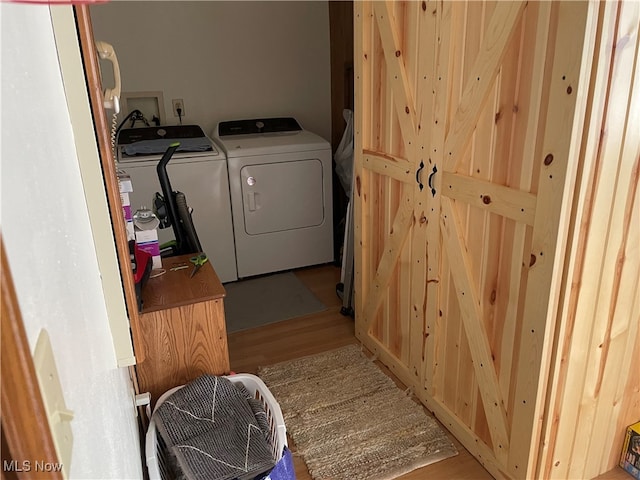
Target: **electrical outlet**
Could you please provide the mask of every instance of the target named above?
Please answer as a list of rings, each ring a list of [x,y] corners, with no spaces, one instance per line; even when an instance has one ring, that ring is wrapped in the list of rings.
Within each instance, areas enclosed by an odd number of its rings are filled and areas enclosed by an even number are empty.
[[[184,103],[182,99],[174,99],[172,100],[173,112],[175,117],[183,117],[185,116],[185,112]],[[178,109],[182,110],[181,111],[180,116],[178,113]]]

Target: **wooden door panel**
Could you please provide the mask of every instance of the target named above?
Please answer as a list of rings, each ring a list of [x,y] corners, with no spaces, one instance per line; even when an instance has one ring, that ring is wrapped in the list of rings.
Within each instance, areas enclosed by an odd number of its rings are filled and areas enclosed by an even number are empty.
[[[445,159],[445,167],[449,170],[454,170],[473,131],[476,127],[481,110],[490,94],[505,55],[509,49],[509,43],[520,22],[524,6],[524,2],[503,2],[495,9],[488,25],[477,56],[468,72],[461,74],[462,95],[449,124],[444,147]],[[466,30],[466,25],[477,20],[473,18],[466,16],[463,23],[451,27]],[[462,9],[465,4],[458,4],[455,8]]]
[[[531,471],[531,435],[536,435],[535,408],[545,330],[556,240],[564,179],[575,104],[578,65],[587,9],[585,5],[526,2],[356,2],[356,246],[356,335],[436,412],[474,454],[481,456],[494,475],[519,476]],[[556,162],[546,146],[559,149],[563,160]],[[569,50],[559,54],[572,34]]]
[[[449,322],[457,324],[468,340],[469,351],[456,347],[461,362],[471,353],[476,389],[463,388],[470,380],[465,376],[454,376],[457,404],[447,406],[491,448],[499,465],[506,466],[511,439],[511,420],[514,407],[512,391],[514,366],[519,364],[517,338],[521,332],[522,310],[517,308],[526,278],[522,271],[529,265],[523,263],[525,241],[511,241],[514,222],[520,238],[530,238],[535,217],[537,198],[526,181],[536,177],[536,173],[523,171],[524,167],[533,168],[530,161],[520,168],[518,182],[509,183],[511,167],[522,153],[513,151],[513,144],[523,147],[527,142],[515,142],[515,134],[538,130],[534,115],[520,115],[518,104],[520,96],[532,95],[528,90],[520,91],[521,70],[534,62],[537,52],[544,52],[546,43],[524,45],[525,33],[536,30],[538,19],[537,5],[532,8],[513,4],[492,6],[492,15],[480,18],[480,46],[475,59],[453,63],[451,82],[442,94],[451,96],[444,146],[441,187],[441,232],[450,263],[440,274],[451,276],[453,286],[446,294],[456,296],[460,309],[445,319]],[[459,27],[466,32],[473,22],[467,7],[464,13],[453,14],[458,20],[451,28]],[[464,416],[458,405],[476,405],[473,417]],[[539,68],[536,73],[541,76],[544,70]],[[453,348],[449,341],[445,348]]]
[[[450,199],[443,197],[442,204],[441,228],[449,258],[450,269],[460,309],[460,317],[467,337],[472,340],[469,344],[471,355],[474,360],[473,365],[480,392],[489,423],[492,441],[498,450],[507,451],[509,444],[505,403],[500,390],[497,373],[494,366],[492,350],[484,319],[478,287],[473,277],[473,268],[467,247],[464,243],[464,239],[468,238],[463,230],[460,216]]]
[[[402,15],[394,16],[394,5],[388,2],[374,2],[374,15],[376,20],[387,70],[386,80],[393,95],[393,105],[405,145],[415,144],[416,128],[416,105],[414,99],[414,89],[410,84],[410,78],[407,66],[411,58],[402,55],[402,40],[399,35],[402,30]],[[396,9],[395,14],[400,13]]]
[[[419,3],[374,3],[356,5],[355,22],[361,22],[363,66],[367,73],[361,78],[363,89],[358,92],[372,115],[362,127],[360,138],[363,155],[360,159],[361,172],[356,179],[356,191],[362,201],[355,207],[363,221],[356,228],[357,241],[366,254],[356,264],[357,275],[368,280],[360,288],[362,303],[357,330],[362,338],[370,339],[368,346],[382,356],[397,358],[397,373],[408,383],[409,370],[414,378],[421,378],[424,353],[424,306],[417,315],[412,305],[424,305],[424,293],[413,289],[416,275],[426,277],[425,272],[417,273],[413,260],[417,249],[424,250],[420,256],[426,257],[426,225],[415,218],[414,205],[417,186],[415,179],[417,165],[415,152],[418,148],[419,124],[423,119],[431,120],[423,98],[431,99],[431,95],[416,96],[421,76],[425,74],[425,61],[433,63],[434,48],[428,55],[407,37],[422,34],[435,35],[433,28],[425,28],[426,16]],[[417,269],[426,270],[425,258]],[[415,235],[422,235],[422,242],[415,242]]]

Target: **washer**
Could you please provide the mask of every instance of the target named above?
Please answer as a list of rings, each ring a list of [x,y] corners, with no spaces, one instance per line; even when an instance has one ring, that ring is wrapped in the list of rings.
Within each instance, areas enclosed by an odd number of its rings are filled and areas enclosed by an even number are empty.
[[[126,151],[131,152],[131,144],[137,144],[138,150],[145,152],[164,151],[170,142],[180,141],[181,145],[172,158],[167,169],[172,188],[185,194],[189,207],[193,210],[192,214],[193,222],[201,244],[221,281],[228,282],[237,280],[237,275],[226,156],[222,150],[204,134],[199,126],[167,126],[122,130],[118,138],[117,156],[119,161],[118,168],[127,172],[131,178],[133,191],[130,195],[131,207],[133,212],[142,207],[152,208],[155,192],[162,192],[158,178],[156,166],[163,153],[147,153],[127,155]],[[158,229],[159,240],[161,244],[174,238],[172,228]],[[200,151],[184,151],[195,147]]]
[[[226,153],[228,166],[236,250],[237,271],[240,278],[329,262],[333,261],[332,180],[332,158],[330,144],[316,134],[303,130],[293,118],[275,118],[220,122],[214,136]]]

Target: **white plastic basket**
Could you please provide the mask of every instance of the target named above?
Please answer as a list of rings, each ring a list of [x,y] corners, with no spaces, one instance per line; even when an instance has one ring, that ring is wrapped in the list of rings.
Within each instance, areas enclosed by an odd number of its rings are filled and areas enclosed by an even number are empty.
[[[241,382],[255,398],[261,401],[265,409],[270,429],[269,441],[272,447],[272,452],[276,462],[281,459],[284,448],[287,447],[286,429],[280,406],[262,380],[253,374],[236,374],[224,377],[234,383]],[[165,449],[161,439],[157,434],[155,423],[150,415],[150,421],[146,436],[145,452],[148,471],[150,480],[169,480],[170,476],[166,458]],[[184,386],[179,386],[166,391],[157,401],[154,411],[173,393]]]

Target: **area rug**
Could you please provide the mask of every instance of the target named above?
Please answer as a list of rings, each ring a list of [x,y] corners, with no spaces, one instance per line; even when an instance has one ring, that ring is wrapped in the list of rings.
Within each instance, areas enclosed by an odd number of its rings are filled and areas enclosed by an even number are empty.
[[[271,275],[253,278],[225,284],[226,296],[224,301],[226,324],[228,333],[244,330],[325,310],[327,307],[319,300],[313,294],[292,272],[285,272]]]
[[[407,395],[365,355],[356,344],[332,351],[260,368],[258,373],[279,402],[284,415],[286,427],[314,480],[388,480],[457,454],[456,448],[435,420]]]

